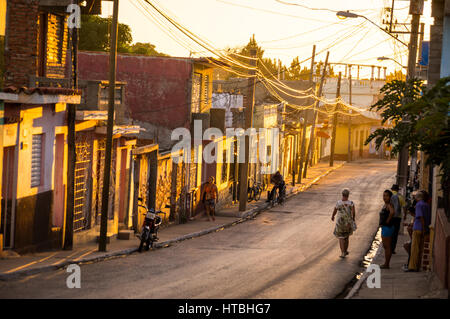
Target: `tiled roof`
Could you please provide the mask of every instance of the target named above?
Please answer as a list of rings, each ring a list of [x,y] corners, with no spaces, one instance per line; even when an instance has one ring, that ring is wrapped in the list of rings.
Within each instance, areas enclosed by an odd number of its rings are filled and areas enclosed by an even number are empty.
[[[23,93],[30,95],[37,93],[41,95],[81,95],[81,90],[77,89],[62,88],[50,87],[42,87],[32,88],[22,87],[18,88],[14,86],[10,86],[3,89],[3,92],[8,93],[12,93],[16,94]]]

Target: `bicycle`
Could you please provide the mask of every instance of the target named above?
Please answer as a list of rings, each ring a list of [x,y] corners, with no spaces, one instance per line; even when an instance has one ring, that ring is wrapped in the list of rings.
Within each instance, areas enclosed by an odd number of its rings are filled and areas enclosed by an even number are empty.
[[[284,182],[279,186],[281,187],[277,187],[274,193],[272,198],[270,198],[270,191],[268,191],[268,200],[270,203],[271,207],[272,207],[276,204],[283,205],[286,199],[286,185]]]
[[[263,190],[260,182],[253,182],[253,186],[252,187],[248,187],[248,202],[250,202],[253,200],[257,201],[260,200],[261,196]],[[254,181],[253,178],[250,180]]]

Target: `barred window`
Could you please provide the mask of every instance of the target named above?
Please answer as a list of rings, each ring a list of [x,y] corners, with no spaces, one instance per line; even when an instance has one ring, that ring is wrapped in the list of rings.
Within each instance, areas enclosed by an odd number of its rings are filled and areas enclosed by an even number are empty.
[[[32,136],[32,148],[31,171],[31,187],[39,187],[42,183],[42,166],[43,158],[42,160],[43,150],[43,134],[36,134]]]
[[[191,108],[191,112],[194,113],[199,113],[200,111],[200,107],[202,95],[201,84],[202,79],[202,75],[199,73],[194,73],[192,85],[192,91]]]
[[[210,86],[209,77],[208,75],[204,75],[204,79],[203,96],[203,102],[202,104],[206,106],[207,105],[208,105],[210,101],[209,98],[209,90]]]

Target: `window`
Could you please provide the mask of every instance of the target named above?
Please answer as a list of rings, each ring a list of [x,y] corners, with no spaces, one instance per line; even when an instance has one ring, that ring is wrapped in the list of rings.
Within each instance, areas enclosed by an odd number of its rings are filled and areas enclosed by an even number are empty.
[[[193,150],[191,153],[191,162],[189,170],[190,170],[190,188],[193,189],[197,187],[197,183],[198,167],[198,163],[196,163],[195,158],[195,153]]]
[[[47,26],[47,46],[48,62],[53,63],[62,63],[62,59],[64,42],[64,21],[65,21],[63,16],[54,15],[50,14],[47,20],[48,25]]]
[[[32,136],[32,147],[31,170],[31,187],[39,187],[42,183],[42,174],[43,152],[43,134],[36,134]]]
[[[193,77],[192,86],[191,112],[194,113],[200,113],[200,108],[202,93],[201,87],[202,79],[202,75],[199,73],[194,73]]]
[[[209,77],[208,75],[204,75],[204,79],[203,96],[203,102],[202,104],[206,106],[207,105],[208,105],[210,99],[209,98],[209,90],[210,86]]]
[[[228,164],[227,154],[227,150],[224,150],[223,153],[223,160],[221,174],[221,183],[223,183],[227,182]]]

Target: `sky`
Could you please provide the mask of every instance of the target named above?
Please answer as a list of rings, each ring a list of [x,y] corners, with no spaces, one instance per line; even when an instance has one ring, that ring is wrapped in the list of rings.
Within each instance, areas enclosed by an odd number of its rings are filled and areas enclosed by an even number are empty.
[[[316,44],[316,52],[322,52],[316,57],[316,61],[324,60],[328,48],[330,62],[355,63],[388,67],[388,73],[403,68],[398,64],[407,65],[407,47],[362,18],[353,18],[339,19],[333,11],[348,10],[366,17],[383,28],[384,7],[391,7],[391,0],[285,0],[281,2],[304,5],[287,5],[274,0],[150,0],[158,7],[184,27],[202,39],[207,40],[216,50],[223,50],[227,48],[238,48],[246,45],[253,33],[258,44],[265,50],[264,57],[281,60],[288,67],[294,57],[299,56],[300,61],[311,57],[313,44]],[[156,50],[175,56],[212,56],[211,52],[206,51],[171,26],[143,0],[119,0],[119,21],[130,26],[132,30],[133,42],[149,42],[156,45]],[[400,23],[409,22],[409,1],[395,0],[394,18]],[[425,10],[420,22],[426,22],[425,41],[429,39],[430,9],[431,1],[425,1]],[[112,2],[104,1],[103,6],[103,16],[112,15]],[[409,35],[400,34],[399,38],[405,43],[409,43]],[[399,62],[376,60],[381,56],[386,56]],[[396,30],[405,31],[411,27],[398,25]],[[301,65],[310,66],[310,60]],[[371,70],[367,68],[360,75]],[[312,10],[302,6],[311,8],[324,10]],[[339,67],[334,67],[335,71],[340,71]]]

